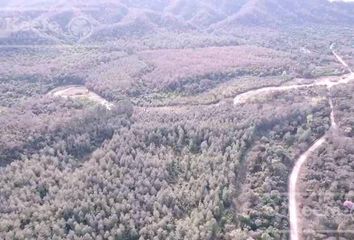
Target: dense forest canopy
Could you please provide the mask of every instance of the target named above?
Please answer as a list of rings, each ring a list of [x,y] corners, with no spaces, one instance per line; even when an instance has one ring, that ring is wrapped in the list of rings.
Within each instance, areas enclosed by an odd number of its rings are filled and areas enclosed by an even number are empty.
[[[354,114],[352,93],[354,84],[351,68],[354,64],[353,43],[354,4],[341,2],[293,0],[189,0],[163,1],[159,0],[51,1],[0,1],[0,56],[0,239],[86,239],[133,240],[252,240],[289,239],[294,223],[289,210],[289,203],[294,193],[289,192],[289,178],[298,160],[307,155],[297,180],[298,237],[309,239],[354,239],[352,211],[343,202],[354,202],[354,171],[353,158]],[[324,142],[312,152],[307,152],[320,139]]]

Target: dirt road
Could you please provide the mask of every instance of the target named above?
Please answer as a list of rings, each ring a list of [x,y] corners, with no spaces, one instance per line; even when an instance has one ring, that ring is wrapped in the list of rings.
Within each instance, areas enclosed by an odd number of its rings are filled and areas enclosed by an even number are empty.
[[[333,46],[331,46],[332,53],[340,63],[350,71],[350,73],[337,78],[329,77],[320,78],[309,84],[297,84],[284,86],[270,87],[266,87],[253,90],[240,94],[234,98],[234,104],[236,105],[248,102],[250,99],[255,98],[259,95],[272,92],[283,91],[308,87],[321,86],[326,86],[329,91],[330,91],[332,87],[341,84],[346,84],[354,80],[354,74],[351,70],[346,62],[333,50]],[[297,196],[298,198],[297,189],[297,185],[302,166],[304,165],[311,154],[326,141],[326,135],[325,135],[319,139],[305,152],[297,159],[289,179],[289,214],[290,232],[291,240],[300,240],[299,227],[298,207]],[[77,85],[72,85],[63,87],[57,88],[48,93],[48,95],[57,96],[68,98],[78,98],[87,99],[102,105],[110,111],[114,105],[100,96],[93,92],[89,91],[86,87]],[[334,107],[329,93],[329,103],[331,110],[331,129],[335,130],[339,129],[335,121]],[[167,110],[172,111],[168,107]]]
[[[301,235],[299,231],[300,227],[299,219],[298,214],[298,190],[298,180],[302,167],[306,162],[311,154],[318,149],[321,145],[325,143],[327,135],[327,133],[319,139],[305,152],[298,158],[290,176],[289,181],[289,188],[288,192],[289,198],[289,213],[290,235],[290,240],[297,240],[301,239]],[[340,63],[350,71],[350,74],[344,75],[334,80],[331,78],[321,78],[316,80],[312,83],[308,84],[296,84],[287,86],[271,87],[267,87],[249,91],[239,95],[234,98],[234,105],[245,103],[253,98],[257,98],[258,95],[266,93],[280,91],[284,91],[306,87],[321,86],[326,86],[330,94],[331,88],[337,85],[342,84],[347,84],[352,81],[354,81],[354,74],[347,63],[333,50],[331,45],[332,53]],[[339,129],[335,120],[334,106],[329,94],[328,95],[329,103],[331,110],[331,130],[336,131]]]
[[[113,106],[113,104],[109,102],[108,101],[97,94],[93,92],[88,90],[85,86],[77,85],[68,85],[70,86],[61,87],[54,89],[47,94],[47,95],[64,97],[65,98],[72,98],[87,99],[93,102],[95,102],[105,107],[109,110],[111,110]]]

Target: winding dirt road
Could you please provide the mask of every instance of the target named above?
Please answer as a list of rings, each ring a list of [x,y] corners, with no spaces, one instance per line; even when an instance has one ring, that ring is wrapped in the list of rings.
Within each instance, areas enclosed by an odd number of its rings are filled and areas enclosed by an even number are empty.
[[[298,207],[297,198],[299,197],[297,193],[298,193],[297,188],[298,178],[300,174],[302,167],[306,162],[309,156],[321,146],[326,140],[326,135],[319,139],[304,153],[300,156],[295,165],[290,176],[289,181],[289,212],[290,234],[290,238],[291,240],[295,240],[299,239],[299,228]]]
[[[354,80],[354,74],[347,63],[334,51],[334,45],[331,45],[331,49],[333,54],[340,63],[349,70],[350,74],[339,77],[334,80],[331,78],[320,78],[309,84],[297,84],[285,86],[271,87],[266,87],[250,91],[240,94],[234,98],[234,104],[236,105],[248,102],[252,98],[257,98],[258,95],[271,92],[281,91],[285,91],[307,87],[322,86],[326,86],[329,92],[333,86],[341,84],[346,84]],[[297,198],[298,197],[297,190],[297,185],[302,166],[305,164],[311,154],[325,142],[327,137],[327,133],[319,139],[305,152],[298,158],[289,179],[289,212],[290,234],[291,240],[297,240],[301,239],[299,229],[298,205]],[[47,94],[53,96],[58,96],[66,98],[78,98],[87,99],[105,106],[110,111],[114,105],[95,93],[90,91],[85,86],[72,85],[63,87],[57,88]],[[335,121],[334,106],[329,94],[328,97],[331,110],[331,129],[335,131],[339,128],[338,127]]]
[[[298,158],[290,176],[289,181],[289,212],[290,234],[291,240],[297,240],[301,239],[301,235],[299,231],[300,225],[298,213],[299,213],[298,205],[297,201],[299,197],[298,185],[298,181],[302,167],[306,162],[309,157],[323,144],[326,143],[327,133],[319,139],[305,152]],[[333,100],[329,96],[329,103],[331,110],[330,118],[331,118],[331,128],[334,132],[339,129],[335,120]],[[328,87],[329,92],[332,87]]]
[[[354,80],[354,74],[352,73],[350,74],[344,75],[335,80],[331,78],[321,78],[316,80],[312,83],[308,84],[298,84],[286,86],[270,87],[266,87],[246,92],[239,95],[234,98],[234,103],[235,105],[245,103],[251,99],[252,98],[257,98],[258,95],[266,93],[284,91],[295,89],[298,89],[308,87],[321,86],[325,86],[329,89],[333,87],[334,86],[341,84],[346,84]]]
[[[47,95],[66,98],[70,98],[87,99],[91,101],[99,104],[103,106],[108,110],[111,110],[113,106],[113,103],[108,102],[108,101],[97,94],[93,92],[88,90],[85,86],[77,85],[68,85],[70,86],[60,87],[56,88],[49,92]]]
[[[299,229],[300,224],[298,214],[299,212],[297,198],[299,197],[298,195],[297,186],[298,180],[302,167],[312,153],[318,149],[326,140],[328,132],[323,136],[319,139],[304,153],[299,157],[291,174],[289,180],[289,212],[290,234],[290,240],[297,240],[302,239]],[[333,84],[327,84],[328,92],[329,103],[331,110],[330,119],[331,117],[331,126],[330,130],[336,131],[338,130],[338,126],[335,120],[335,117],[333,101],[330,96],[330,92],[332,87],[339,84],[346,84],[354,80],[354,75],[348,64],[333,50],[333,44],[331,48],[333,54],[341,64],[349,70],[351,74],[337,82]]]
[[[330,96],[330,91],[332,87],[341,84],[347,84],[354,80],[354,74],[347,63],[335,52],[331,44],[331,49],[333,54],[340,63],[349,70],[350,74],[345,75],[334,80],[327,78],[316,79],[313,83],[309,84],[298,84],[286,86],[260,88],[260,89],[249,91],[239,95],[234,98],[234,105],[245,103],[252,98],[257,98],[258,94],[281,91],[284,91],[306,87],[321,86],[326,86],[328,90],[328,99],[331,110],[331,130],[336,131],[339,129],[335,120],[334,107],[333,102]],[[300,226],[298,214],[299,213],[297,200],[298,196],[299,198],[297,188],[298,180],[302,167],[306,162],[311,154],[319,148],[322,144],[326,143],[327,133],[319,139],[313,143],[313,145],[296,160],[296,163],[289,178],[289,206],[288,204],[289,210],[290,236],[290,240],[297,240],[301,239],[301,234],[299,231]]]

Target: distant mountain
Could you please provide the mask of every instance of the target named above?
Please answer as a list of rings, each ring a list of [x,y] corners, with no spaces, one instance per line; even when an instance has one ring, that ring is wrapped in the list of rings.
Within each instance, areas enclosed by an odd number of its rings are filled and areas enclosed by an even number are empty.
[[[333,25],[340,24],[349,24],[354,23],[354,4],[333,3],[323,0],[250,0],[242,6],[242,8],[230,17],[229,21],[241,24],[254,25],[278,25],[291,24],[295,25],[316,24],[329,24]]]
[[[0,18],[11,20],[5,35],[0,33],[0,38],[7,38],[7,42],[15,37],[40,35],[41,42],[68,42],[80,40],[103,40],[109,38],[117,38],[132,35],[143,35],[147,33],[152,33],[162,30],[176,31],[230,29],[236,26],[259,26],[263,27],[299,25],[303,26],[316,24],[323,25],[354,25],[354,3],[332,2],[325,0],[122,0],[118,1],[108,0],[99,1],[95,0],[58,1],[46,0],[26,1],[22,0],[12,1],[0,0]]]

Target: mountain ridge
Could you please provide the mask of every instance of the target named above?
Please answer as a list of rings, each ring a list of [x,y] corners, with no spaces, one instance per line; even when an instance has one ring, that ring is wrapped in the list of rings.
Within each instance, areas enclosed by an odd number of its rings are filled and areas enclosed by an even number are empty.
[[[45,26],[56,25],[57,30],[44,31],[40,30],[43,38],[63,35],[62,40],[59,36],[59,41],[66,39],[69,24],[71,20],[79,17],[84,18],[89,22],[93,38],[115,38],[130,35],[142,35],[159,31],[162,29],[170,31],[212,31],[222,29],[231,29],[237,26],[279,27],[295,25],[299,26],[308,25],[350,25],[354,23],[354,3],[332,2],[321,0],[240,0],[235,1],[227,0],[171,0],[167,1],[155,0],[150,1],[144,0],[125,0],[117,1],[107,0],[99,2],[93,0],[85,1],[76,1],[44,2],[39,0],[32,4],[21,1],[1,1],[0,6],[3,10],[0,14],[2,18],[14,18],[17,25],[11,31],[15,33],[23,30],[19,26],[31,24],[37,26],[41,24]],[[63,15],[69,18],[63,23]]]

